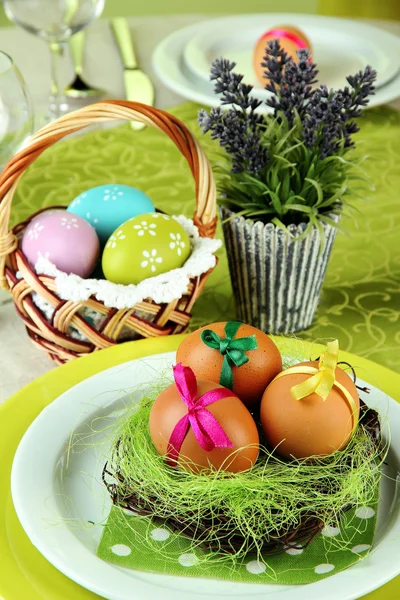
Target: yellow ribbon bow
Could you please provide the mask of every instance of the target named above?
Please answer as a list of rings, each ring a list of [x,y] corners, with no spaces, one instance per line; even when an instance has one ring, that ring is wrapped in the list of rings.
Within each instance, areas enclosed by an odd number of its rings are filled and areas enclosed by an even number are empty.
[[[337,339],[327,344],[327,350],[320,356],[318,368],[304,365],[291,367],[278,374],[275,379],[291,374],[310,374],[313,376],[292,387],[290,391],[294,399],[298,401],[314,393],[318,395],[325,401],[334,386],[342,393],[350,407],[352,414],[352,420],[353,424],[352,431],[352,436],[358,424],[358,409],[353,397],[347,389],[335,379],[335,371],[338,360],[339,344]]]

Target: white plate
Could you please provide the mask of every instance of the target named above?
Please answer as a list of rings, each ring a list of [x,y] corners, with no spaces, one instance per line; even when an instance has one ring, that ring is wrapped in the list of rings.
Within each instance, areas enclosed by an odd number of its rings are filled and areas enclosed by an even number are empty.
[[[202,23],[178,30],[167,37],[158,44],[154,51],[152,59],[153,69],[161,81],[171,90],[185,98],[207,106],[220,106],[219,97],[213,93],[213,84],[198,77],[188,68],[183,56],[184,51],[188,43],[201,31]],[[371,97],[368,107],[377,106],[391,102],[400,96],[400,75],[398,75],[388,83],[376,91],[375,95]],[[259,110],[266,113],[273,111],[270,107],[263,105]],[[255,90],[257,92],[266,93],[262,90]]]
[[[110,508],[110,501],[101,479],[101,472],[108,455],[109,431],[104,432],[105,425],[112,425],[119,410],[139,398],[140,394],[131,390],[139,384],[152,382],[158,373],[173,364],[175,353],[168,353],[137,360],[109,369],[82,382],[69,390],[52,403],[40,414],[27,431],[18,448],[13,465],[11,486],[14,505],[23,527],[34,546],[59,570],[84,587],[110,600],[130,600],[134,598],[150,600],[185,600],[196,597],[211,600],[219,600],[223,597],[244,600],[267,597],[271,600],[350,600],[361,596],[385,583],[400,571],[400,532],[399,483],[396,479],[400,464],[400,405],[375,388],[365,400],[388,417],[393,437],[387,470],[388,478],[384,478],[378,520],[377,547],[368,557],[348,569],[322,581],[305,586],[266,585],[237,583],[208,579],[187,578],[147,573],[121,568],[100,560],[96,554],[102,526],[88,526],[88,521],[99,523],[106,519]],[[84,445],[75,445],[67,455],[72,433],[80,435]],[[101,433],[93,433],[94,428]]]
[[[201,28],[187,44],[183,50],[183,57],[186,64],[195,76],[204,81],[209,83],[210,66],[213,61],[221,56],[237,63],[236,70],[244,75],[244,81],[255,86],[255,94],[264,100],[269,95],[256,78],[253,67],[253,52],[256,41],[266,31],[279,24],[289,24],[299,27],[307,36],[313,48],[313,59],[319,70],[318,80],[329,88],[339,88],[348,85],[346,77],[363,69],[369,64],[378,72],[376,87],[384,86],[400,72],[400,38],[380,28],[355,21],[310,15],[282,14],[271,13],[238,16],[211,20],[201,24]]]

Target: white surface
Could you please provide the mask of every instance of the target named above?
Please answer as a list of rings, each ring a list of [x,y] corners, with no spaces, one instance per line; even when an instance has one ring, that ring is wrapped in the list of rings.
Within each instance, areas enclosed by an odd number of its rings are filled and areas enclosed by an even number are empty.
[[[183,51],[184,61],[188,67],[199,79],[208,82],[211,62],[221,56],[237,63],[236,70],[244,75],[244,81],[259,88],[253,93],[264,100],[269,95],[257,80],[253,67],[253,53],[256,42],[262,34],[280,23],[289,23],[300,28],[307,36],[311,43],[313,60],[318,66],[320,83],[330,88],[338,88],[347,85],[346,77],[364,69],[369,63],[377,72],[377,87],[387,83],[400,71],[400,38],[377,27],[349,20],[305,15],[271,13],[239,16],[208,21],[203,24],[196,35],[190,39]]]
[[[222,38],[221,46],[218,46],[202,61],[200,51],[189,53],[189,60],[185,54],[188,46],[201,33],[204,44],[207,37],[208,23],[196,24],[175,32],[160,42],[153,53],[153,67],[159,78],[173,91],[191,100],[210,106],[220,106],[219,96],[214,93],[214,83],[209,81],[206,75],[208,62],[216,57],[222,55],[226,58],[239,59],[237,72],[244,70],[248,73],[250,78],[249,83],[255,83],[255,79],[251,72],[251,58],[247,46],[251,32],[256,35],[254,21],[252,16],[247,19],[253,25],[250,31],[246,31],[246,20],[243,27],[244,35],[243,44],[237,55],[232,51],[224,52],[224,46],[228,38]],[[329,54],[319,38],[317,48],[323,58],[323,74],[327,79],[326,83],[337,86],[343,85],[345,81],[345,74],[355,74],[359,69],[363,59],[355,56],[353,51],[351,60],[347,58],[343,68],[338,68],[336,62],[330,62]],[[375,95],[371,97],[368,107],[376,106],[391,102],[400,96],[400,73],[385,85],[377,89]],[[235,40],[235,27],[240,28],[241,18],[235,17],[228,17],[220,20],[220,31],[233,30],[232,40]],[[307,16],[308,21],[314,24],[313,30],[315,36],[319,23],[327,21],[337,23],[336,19],[326,19],[322,17]],[[400,56],[400,37],[397,43],[395,36],[390,36],[395,52],[395,56]],[[254,91],[254,96],[263,99],[268,98],[268,93],[260,88]],[[293,22],[297,22],[303,26],[304,16],[297,15],[289,18]],[[273,112],[270,107],[263,105],[259,108],[260,112]],[[340,51],[338,59],[339,64],[343,64],[345,52]],[[398,72],[398,63],[396,60],[395,69],[387,72]],[[384,64],[385,60],[382,55],[379,62]],[[353,27],[357,32],[357,25],[355,21]],[[263,19],[261,15],[256,16],[258,20]],[[211,46],[214,38],[211,32]],[[337,76],[332,75],[337,71]],[[389,46],[385,46],[387,52]]]
[[[0,379],[0,403],[32,380],[51,369],[55,366],[44,353],[35,347],[26,334],[23,322],[16,312],[8,293],[0,289],[0,372],[8,375]],[[129,19],[139,62],[144,71],[148,73],[155,86],[155,105],[161,108],[166,108],[180,103],[186,96],[170,90],[156,74],[152,67],[152,53],[157,44],[166,36],[179,29],[209,18],[201,15],[174,15],[169,16],[134,18]],[[46,105],[48,92],[50,85],[50,59],[48,49],[43,41],[21,29],[13,27],[0,28],[0,49],[10,54],[20,69],[32,95],[35,110],[43,110]],[[120,58],[106,20],[100,20],[93,23],[87,30],[85,53],[84,74],[89,83],[106,89],[108,97],[124,97],[123,79]],[[378,21],[377,25],[400,36],[400,22]],[[63,78],[65,83],[70,83],[72,76],[72,68],[68,55],[63,63]],[[391,107],[400,109],[400,103],[398,99]]]
[[[388,418],[392,435],[391,449],[387,459],[386,475],[383,479],[375,550],[367,557],[348,569],[320,582],[304,586],[262,585],[226,582],[217,580],[182,578],[135,571],[114,566],[97,558],[95,552],[101,533],[102,526],[87,527],[88,520],[100,523],[106,519],[110,508],[110,500],[101,479],[102,468],[109,455],[110,429],[119,411],[139,399],[141,393],[132,390],[140,384],[151,383],[159,372],[172,365],[176,354],[171,352],[133,361],[114,367],[85,380],[62,395],[42,412],[27,431],[20,444],[14,460],[11,485],[14,505],[18,516],[30,540],[47,559],[61,571],[81,585],[111,600],[131,600],[133,591],[135,597],[150,600],[186,600],[190,597],[217,600],[226,597],[242,600],[267,597],[273,600],[350,600],[357,598],[382,585],[400,571],[398,557],[400,553],[400,481],[398,476],[400,463],[400,405],[375,388],[363,399]],[[116,550],[124,553],[124,547]]]

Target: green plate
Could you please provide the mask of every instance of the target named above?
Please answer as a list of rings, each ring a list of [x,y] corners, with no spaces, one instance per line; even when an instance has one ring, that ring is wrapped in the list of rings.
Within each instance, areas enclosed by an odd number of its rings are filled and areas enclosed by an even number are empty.
[[[26,430],[42,409],[64,392],[81,381],[103,370],[115,365],[148,355],[176,350],[184,336],[172,336],[165,338],[149,339],[135,342],[131,342],[98,352],[58,368],[42,376],[21,390],[0,407],[0,488],[2,492],[0,499],[0,600],[87,600],[99,597],[82,588],[64,576],[42,557],[30,542],[19,523],[12,504],[10,488],[10,477],[12,461],[19,442]],[[379,388],[400,402],[400,376],[379,365],[343,351],[340,358],[356,366],[363,379],[376,386],[379,381]],[[394,600],[400,598],[400,576],[381,588],[363,597],[369,600]],[[295,347],[296,341],[287,339],[287,351]],[[313,353],[322,347],[313,344]],[[307,343],[302,341],[303,349]]]

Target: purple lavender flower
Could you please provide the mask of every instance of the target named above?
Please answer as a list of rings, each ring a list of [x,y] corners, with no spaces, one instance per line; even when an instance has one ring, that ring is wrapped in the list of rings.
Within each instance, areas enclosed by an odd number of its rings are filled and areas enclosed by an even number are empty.
[[[312,93],[302,115],[303,141],[307,147],[319,153],[321,159],[338,153],[341,147],[348,148],[355,146],[351,136],[359,130],[358,124],[353,120],[362,114],[362,108],[368,104],[368,96],[374,93],[374,83],[377,73],[368,65],[364,71],[360,71],[357,75],[346,78],[352,89],[346,87],[342,90],[334,91],[328,91],[326,86],[321,86]]]
[[[239,173],[246,170],[255,176],[267,166],[267,148],[260,143],[264,124],[263,116],[254,112],[263,102],[250,96],[253,87],[242,83],[243,76],[232,72],[236,64],[222,58],[214,61],[211,70],[211,80],[215,80],[215,92],[221,95],[221,104],[233,104],[233,109],[224,112],[219,108],[212,108],[209,115],[204,109],[199,112],[198,122],[204,133],[211,131],[211,139],[218,139],[220,144],[232,158],[232,172]]]
[[[232,167],[232,172],[239,173],[246,170],[252,174],[256,175],[266,167],[267,161],[267,148],[261,144],[261,132],[257,129],[256,124],[250,122],[249,116],[244,113],[234,110],[224,112],[219,108],[212,108],[209,115],[204,109],[199,112],[198,122],[204,133],[210,131],[212,139],[218,139],[220,146],[224,148],[227,153],[231,155]]]
[[[323,159],[355,145],[351,136],[359,130],[355,120],[362,114],[362,107],[367,105],[369,96],[374,93],[374,83],[377,73],[369,66],[363,71],[347,78],[349,85],[342,90],[328,90],[326,86],[313,89],[318,72],[316,66],[310,59],[309,51],[305,49],[298,51],[297,63],[281,48],[278,39],[268,43],[262,65],[268,82],[265,88],[273,94],[265,103],[274,109],[274,118],[280,123],[285,121],[290,129],[294,126],[296,116],[300,119],[301,126],[300,139],[306,147]],[[268,164],[267,140],[264,142],[263,135],[269,119],[256,112],[263,102],[251,96],[252,86],[243,83],[243,75],[234,73],[235,63],[222,58],[213,61],[210,80],[215,81],[215,92],[221,95],[221,104],[233,106],[225,112],[218,108],[212,108],[209,114],[204,110],[199,112],[199,123],[204,133],[210,132],[212,139],[218,140],[220,145],[231,156],[232,172],[237,173],[245,171],[258,176],[265,170]]]
[[[289,59],[289,55],[281,48],[278,40],[273,40],[267,44],[266,50],[266,54],[262,63],[260,64],[265,68],[264,77],[269,80],[265,88],[266,89],[276,96],[281,84],[283,75],[283,71]]]
[[[370,95],[375,95],[375,89],[374,84],[377,74],[369,64],[364,71],[360,71],[354,76],[347,77],[347,81],[352,89],[351,92],[346,86],[342,92],[346,103],[346,113],[347,119],[343,128],[344,143],[345,147],[349,147],[354,146],[351,136],[360,129],[353,119],[360,117],[362,114],[362,108],[368,104]]]
[[[244,110],[249,109],[255,111],[263,102],[250,96],[253,86],[241,83],[244,75],[233,73],[233,69],[237,64],[222,58],[216,60],[212,63],[210,79],[216,82],[214,88],[215,93],[221,94],[221,104],[234,104]]]
[[[372,69],[372,67],[368,65],[364,71],[360,71],[354,76],[348,76],[347,80],[352,89],[351,95],[351,105],[349,111],[350,117],[358,117],[361,113],[360,107],[368,105],[368,96],[373,95],[375,91],[374,83],[377,75],[376,71]]]
[[[264,75],[269,81],[265,87],[269,91],[274,95],[266,101],[267,105],[271,106],[275,112],[276,117],[280,111],[284,114],[289,124],[290,128],[293,124],[294,118],[297,112],[302,117],[304,113],[307,103],[312,93],[312,86],[316,81],[316,76],[318,72],[315,64],[310,61],[310,54],[308,49],[302,49],[297,52],[299,59],[297,63],[282,50],[278,40],[273,40],[267,44],[266,52],[262,66],[265,68]]]
[[[322,159],[337,153],[341,146],[342,140],[342,132],[344,123],[346,116],[344,109],[344,100],[341,92],[329,91],[325,86],[321,86],[319,89],[315,90],[310,99],[306,113],[303,117],[303,140],[307,147],[316,149]]]

